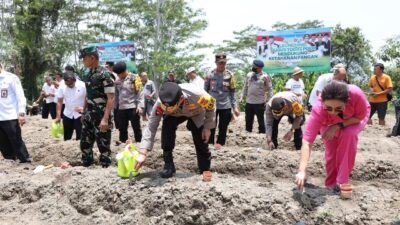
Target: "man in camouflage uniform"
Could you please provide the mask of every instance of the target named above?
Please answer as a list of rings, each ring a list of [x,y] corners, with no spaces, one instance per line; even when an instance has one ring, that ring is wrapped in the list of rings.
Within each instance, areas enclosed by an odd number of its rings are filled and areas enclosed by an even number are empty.
[[[103,167],[108,167],[111,163],[111,151],[110,147],[112,123],[111,122],[111,111],[113,107],[113,101],[115,89],[113,80],[109,71],[99,65],[99,55],[95,46],[89,46],[80,50],[80,55],[87,70],[82,79],[86,85],[87,93],[85,109],[82,118],[82,135],[80,145],[82,153],[82,161],[84,166],[89,166],[94,162],[92,150],[95,140],[101,154],[100,157],[100,162]]]
[[[159,90],[159,98],[153,109],[147,126],[144,130],[140,148],[140,155],[137,160],[137,169],[141,167],[146,157],[147,151],[152,150],[158,125],[163,117],[161,140],[161,146],[163,150],[163,155],[165,164],[164,169],[161,175],[164,178],[172,177],[176,170],[174,165],[172,152],[175,146],[176,132],[178,125],[188,120],[187,124],[187,128],[191,131],[197,155],[198,167],[200,173],[210,170],[211,158],[211,154],[208,147],[208,141],[211,133],[210,129],[214,128],[215,124],[215,99],[202,89],[193,84],[177,84],[173,82],[165,82]]]
[[[214,140],[215,133],[215,129],[211,129],[211,135],[209,143],[214,144],[215,149],[218,150],[225,144],[226,140],[227,129],[230,122],[232,118],[232,109],[237,117],[241,114],[236,107],[236,98],[235,94],[236,90],[236,81],[233,73],[225,68],[227,60],[225,54],[217,54],[215,63],[216,63],[217,67],[205,78],[204,89],[211,94],[210,95],[216,99],[216,123],[218,123],[218,136],[216,144]],[[219,123],[217,122],[219,117]]]
[[[252,72],[248,73],[246,77],[243,91],[241,101],[243,101],[246,97],[245,115],[246,127],[246,131],[251,132],[253,127],[254,119],[254,115],[256,115],[258,120],[259,128],[259,133],[265,133],[265,126],[264,117],[265,105],[273,95],[272,84],[271,78],[266,74],[262,70],[264,63],[260,60],[253,60]]]
[[[265,112],[266,118],[266,128],[267,146],[270,150],[274,149],[278,147],[278,143],[277,139],[278,135],[278,127],[281,120],[283,116],[288,116],[289,123],[291,123],[292,127],[285,135],[283,139],[286,141],[290,141],[294,133],[294,143],[296,150],[300,150],[302,145],[302,141],[303,135],[301,127],[304,124],[305,120],[304,110],[302,106],[302,102],[301,98],[294,93],[289,91],[283,91],[285,92],[280,92],[274,95],[267,104]]]

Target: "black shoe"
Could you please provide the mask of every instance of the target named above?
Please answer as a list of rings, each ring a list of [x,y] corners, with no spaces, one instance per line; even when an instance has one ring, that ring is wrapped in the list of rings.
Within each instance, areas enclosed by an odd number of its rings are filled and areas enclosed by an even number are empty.
[[[176,171],[175,166],[173,160],[172,151],[164,151],[163,153],[164,161],[165,163],[164,168],[161,174],[161,177],[164,178],[169,178],[173,176],[173,175]]]
[[[103,155],[101,155],[100,158],[100,163],[102,167],[103,168],[107,168],[111,165],[112,161],[111,158]]]
[[[93,163],[93,161],[83,161],[82,163],[84,167],[88,167],[92,165]]]
[[[30,158],[22,160],[20,160],[20,163],[31,163],[32,162]]]

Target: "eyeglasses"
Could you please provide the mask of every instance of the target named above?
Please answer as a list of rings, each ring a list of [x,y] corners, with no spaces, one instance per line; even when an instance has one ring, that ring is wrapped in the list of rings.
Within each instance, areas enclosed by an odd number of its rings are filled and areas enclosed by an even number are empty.
[[[328,112],[341,113],[343,112],[343,107],[338,107],[334,108],[329,106],[326,106],[325,108],[324,106],[324,110]]]

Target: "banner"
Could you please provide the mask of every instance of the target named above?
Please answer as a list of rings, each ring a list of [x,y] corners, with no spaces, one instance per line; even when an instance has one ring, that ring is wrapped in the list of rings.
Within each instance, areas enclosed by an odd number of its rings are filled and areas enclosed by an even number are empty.
[[[283,31],[261,32],[257,33],[257,59],[264,61],[265,66],[264,71],[268,73],[292,73],[294,67],[297,66],[301,67],[305,72],[322,72],[330,70],[330,62],[332,45],[331,42],[331,28],[314,28],[312,29],[290,30]]]
[[[122,61],[127,63],[128,70],[131,72],[135,72],[136,70],[135,59],[136,43],[133,41],[122,41],[118,42],[114,42],[96,43],[90,44],[96,46],[98,51],[99,55],[100,64],[104,64],[103,65],[107,62],[114,62],[114,63]]]

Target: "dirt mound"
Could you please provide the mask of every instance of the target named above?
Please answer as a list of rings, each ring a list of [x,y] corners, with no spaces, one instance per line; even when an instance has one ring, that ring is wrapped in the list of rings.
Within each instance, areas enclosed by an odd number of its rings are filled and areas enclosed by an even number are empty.
[[[271,151],[263,149],[265,145],[264,135],[248,133],[244,131],[243,117],[231,126],[227,144],[219,151],[212,150],[213,158],[212,163],[213,177],[211,182],[205,184],[197,173],[197,164],[190,134],[182,124],[178,130],[177,142],[174,154],[177,171],[176,176],[170,179],[162,179],[159,174],[163,164],[159,141],[156,143],[154,151],[150,153],[144,169],[139,177],[130,180],[117,178],[115,166],[104,169],[97,165],[86,168],[81,166],[79,142],[73,141],[64,142],[50,138],[49,122],[33,116],[23,130],[23,136],[34,161],[32,164],[22,164],[6,160],[0,160],[0,224],[26,224],[30,225],[47,224],[221,224],[293,224],[300,221],[310,224],[396,224],[400,219],[400,147],[400,138],[385,138],[386,130],[376,126],[368,126],[361,136],[356,165],[352,177],[355,192],[352,200],[344,201],[332,190],[324,188],[324,152],[321,141],[317,140],[308,169],[309,181],[305,188],[305,192],[301,193],[294,187],[293,178],[297,171],[300,152],[295,150],[292,143],[281,142],[278,150]],[[38,165],[59,164],[66,161],[75,166],[65,170],[55,167],[38,174],[33,174],[33,169]],[[281,137],[289,127],[284,122]],[[113,153],[119,152],[120,147],[113,146]],[[113,132],[113,140],[117,139],[118,132]]]

